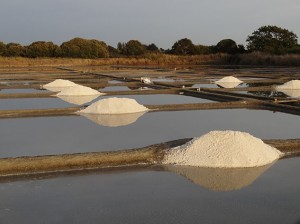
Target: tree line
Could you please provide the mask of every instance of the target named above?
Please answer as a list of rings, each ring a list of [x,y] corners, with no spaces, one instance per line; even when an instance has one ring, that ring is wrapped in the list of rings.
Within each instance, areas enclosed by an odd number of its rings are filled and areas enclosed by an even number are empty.
[[[170,49],[163,49],[158,47],[153,43],[149,45],[143,44],[137,40],[129,40],[128,42],[118,43],[116,48],[108,45],[105,42],[93,39],[86,39],[77,37],[63,43],[59,46],[52,42],[40,41],[34,42],[27,46],[23,46],[18,43],[11,43],[5,44],[0,41],[0,56],[9,57],[27,57],[31,58],[44,57],[58,57],[81,58],[97,58],[120,57],[141,56],[150,53],[159,53],[179,55],[195,55],[220,53],[233,54],[241,54],[255,51],[273,54],[300,54],[300,45],[298,44],[297,35],[289,30],[275,26],[262,26],[249,35],[246,41],[247,45],[246,47],[240,44],[237,44],[233,39],[223,39],[216,44],[211,46],[199,45],[194,44],[190,39],[186,38],[181,39],[175,42]]]

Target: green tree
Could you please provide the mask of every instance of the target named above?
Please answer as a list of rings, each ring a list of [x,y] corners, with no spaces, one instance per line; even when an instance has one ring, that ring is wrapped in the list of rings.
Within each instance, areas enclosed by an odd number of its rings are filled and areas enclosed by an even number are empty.
[[[6,45],[2,42],[0,40],[0,55],[1,57],[4,53],[6,48]]]
[[[12,57],[20,57],[25,56],[25,47],[17,43],[8,43],[6,46],[5,50],[3,55],[5,56]]]
[[[195,54],[195,46],[190,39],[184,38],[180,40],[176,41],[172,47],[171,52],[171,53],[181,55],[190,55]]]
[[[83,58],[104,58],[109,57],[109,54],[108,47],[103,41],[83,39],[84,38],[75,38],[71,40],[63,43],[60,47],[60,51],[62,56],[64,57]]]
[[[144,45],[142,44],[137,40],[131,40],[124,44],[123,45],[121,52],[123,54],[129,56],[138,56],[146,53],[146,49]]]
[[[28,46],[26,48],[26,56],[29,57],[33,58],[40,57],[55,57],[58,50],[58,46],[54,44],[52,43],[54,42],[37,41],[39,42],[34,42]]]
[[[216,46],[216,51],[221,53],[225,53],[232,54],[238,53],[238,49],[239,50],[237,45],[235,41],[231,39],[222,39],[224,40],[219,41]]]
[[[294,48],[297,44],[297,35],[290,31],[276,26],[262,26],[257,30],[252,33],[252,35],[249,35],[246,41],[248,42],[248,43],[247,47],[249,51],[258,51],[270,53],[274,53],[279,54],[286,53],[289,48]]]

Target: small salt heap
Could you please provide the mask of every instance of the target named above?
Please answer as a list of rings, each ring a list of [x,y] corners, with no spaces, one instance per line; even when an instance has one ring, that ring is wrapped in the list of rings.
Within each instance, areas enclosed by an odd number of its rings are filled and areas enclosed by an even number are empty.
[[[96,95],[103,95],[105,94],[101,93],[100,92],[89,87],[84,86],[80,85],[75,85],[77,86],[70,87],[63,90],[57,94],[55,95],[58,96],[79,96]]]
[[[139,113],[121,114],[95,114],[85,113],[79,114],[94,122],[99,125],[109,127],[113,127],[126,126],[131,124],[137,121],[142,115],[146,113],[147,112],[137,112]]]
[[[226,76],[219,80],[215,81],[216,84],[222,87],[227,88],[233,88],[237,86],[241,83],[244,82],[232,76]]]
[[[112,97],[114,98],[109,98],[100,100],[92,104],[86,108],[78,112],[81,113],[102,114],[122,114],[135,113],[142,112],[150,110],[149,109],[142,105],[136,102],[136,100],[128,98],[120,98]]]
[[[247,133],[235,131],[211,131],[209,133],[194,139],[181,146],[170,149],[166,154],[163,160],[162,164],[170,164],[203,167],[235,168],[250,167],[256,167],[266,165],[278,160],[281,155],[281,152],[274,148],[266,144],[261,140]]]
[[[71,81],[62,79],[58,79],[54,80],[55,81],[49,83],[42,86],[42,88],[55,92],[58,92],[63,90],[67,88],[77,86],[77,84]]]
[[[287,82],[282,85],[276,86],[276,90],[282,92],[291,97],[300,97],[300,80],[292,80]]]
[[[56,97],[60,98],[62,100],[71,104],[80,105],[86,104],[86,103],[90,102],[99,97],[99,95],[95,95],[73,96],[60,95]]]

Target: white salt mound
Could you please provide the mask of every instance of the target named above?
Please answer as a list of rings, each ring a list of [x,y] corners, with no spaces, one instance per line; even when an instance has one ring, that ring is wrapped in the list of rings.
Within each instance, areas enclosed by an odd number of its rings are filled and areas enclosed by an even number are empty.
[[[218,84],[219,83],[229,83],[233,82],[237,83],[241,83],[244,81],[239,80],[239,79],[232,76],[228,76],[224,77],[221,79],[214,82]]]
[[[239,84],[240,86],[240,82],[221,82],[216,85],[223,87],[224,88],[234,88],[238,86]]]
[[[169,164],[193,166],[204,167],[218,167],[231,168],[256,167],[266,165],[278,160],[282,153],[276,149],[266,144],[261,140],[247,133],[235,131],[212,131],[198,138],[195,138],[181,146],[170,149],[166,154],[163,160],[163,164]]]
[[[47,84],[43,85],[44,88],[49,87],[69,87],[76,86],[77,84],[71,81],[62,79],[56,79],[56,80]]]
[[[87,103],[99,97],[99,95],[87,95],[81,96],[83,95],[79,96],[70,96],[61,95],[57,96],[57,97],[66,102],[77,105],[82,105]]]
[[[42,86],[45,89],[49,90],[53,92],[58,92],[64,90],[64,89],[76,86],[77,84],[71,81],[62,79],[56,79],[56,80],[47,84]]]
[[[57,94],[55,95],[58,96],[78,96],[95,95],[103,95],[105,94],[101,93],[100,92],[89,87],[84,86],[80,85],[75,85],[77,86],[70,87],[63,90]]]
[[[287,90],[296,89],[300,89],[300,80],[292,80],[290,81],[289,81],[285,83],[282,85],[277,86],[276,89],[279,90]]]
[[[120,98],[112,97],[114,98],[109,98],[100,100],[92,104],[88,107],[78,112],[81,113],[102,114],[124,114],[135,113],[142,112],[150,110],[149,109],[142,105],[136,102],[136,100],[128,98]]]
[[[113,127],[126,126],[131,124],[137,121],[139,117],[141,117],[145,112],[137,112],[139,113],[121,114],[96,114],[84,113],[80,114],[80,115],[85,117],[94,122],[102,126]]]

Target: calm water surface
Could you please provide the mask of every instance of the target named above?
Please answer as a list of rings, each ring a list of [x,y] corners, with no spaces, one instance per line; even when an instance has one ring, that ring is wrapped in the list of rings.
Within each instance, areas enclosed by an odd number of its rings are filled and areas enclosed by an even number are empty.
[[[44,179],[4,182],[0,184],[0,223],[95,223],[126,224],[138,223],[152,224],[163,223],[208,223],[226,223],[237,224],[242,223],[251,224],[255,223],[296,224],[300,222],[300,196],[299,192],[300,182],[300,177],[298,173],[300,166],[299,158],[295,158],[277,162],[257,179],[254,183],[241,189],[233,191],[217,192],[192,183],[183,177],[166,171],[136,171],[113,173],[97,173],[86,175],[63,176]]]
[[[7,157],[31,155],[38,155],[101,151],[143,147],[149,145],[182,138],[200,136],[212,130],[233,130],[244,131],[263,139],[278,139],[299,138],[300,128],[300,120],[298,116],[280,113],[275,113],[268,111],[240,109],[233,109],[231,110],[213,110],[191,111],[165,112],[155,112],[147,113],[138,118],[137,121],[125,126],[111,127],[100,125],[84,117],[77,116],[35,118],[5,119],[0,120],[0,130],[1,142],[0,153],[1,157]]]

